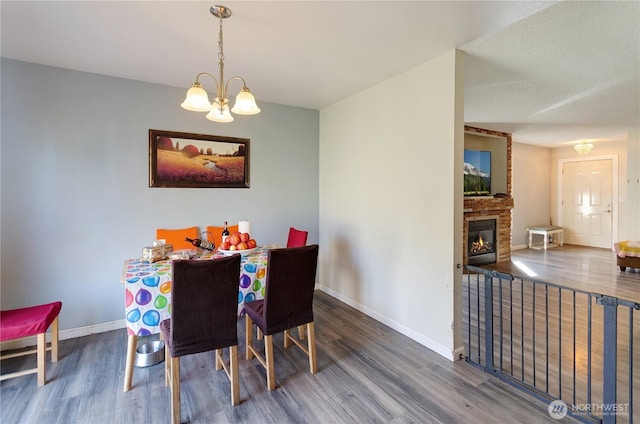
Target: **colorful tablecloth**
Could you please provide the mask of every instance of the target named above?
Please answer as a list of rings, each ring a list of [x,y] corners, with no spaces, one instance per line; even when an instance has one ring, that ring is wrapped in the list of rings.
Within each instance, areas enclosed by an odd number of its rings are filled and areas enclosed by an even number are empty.
[[[125,308],[127,329],[129,335],[144,336],[159,333],[159,324],[162,320],[170,318],[172,274],[172,260],[166,260],[153,263],[146,262],[139,259],[129,259],[125,261],[121,280],[125,286]],[[242,258],[239,284],[238,303],[238,315],[244,315],[244,302],[264,298],[268,248],[260,247],[250,255]],[[220,257],[220,254],[205,254],[195,259],[205,260]]]

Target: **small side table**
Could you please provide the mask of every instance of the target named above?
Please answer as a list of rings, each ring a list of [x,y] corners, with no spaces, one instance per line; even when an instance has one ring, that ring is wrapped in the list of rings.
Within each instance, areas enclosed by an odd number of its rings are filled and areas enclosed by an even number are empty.
[[[544,249],[545,251],[549,248],[563,245],[563,228],[558,226],[546,225],[548,226],[537,226],[529,228],[529,238],[528,247],[536,249]],[[543,235],[543,246],[534,246],[532,241],[533,235]]]

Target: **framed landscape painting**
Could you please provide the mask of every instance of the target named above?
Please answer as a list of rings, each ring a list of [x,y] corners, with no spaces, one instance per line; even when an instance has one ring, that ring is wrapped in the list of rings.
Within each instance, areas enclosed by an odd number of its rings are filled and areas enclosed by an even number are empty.
[[[206,187],[249,188],[249,139],[157,130],[149,129],[149,187],[176,187],[187,188]]]

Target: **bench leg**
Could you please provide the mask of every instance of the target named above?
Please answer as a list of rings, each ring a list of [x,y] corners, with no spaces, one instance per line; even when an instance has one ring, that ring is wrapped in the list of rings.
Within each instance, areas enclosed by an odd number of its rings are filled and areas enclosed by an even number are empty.
[[[51,362],[57,362],[59,357],[59,351],[58,347],[59,337],[59,322],[57,316],[52,323],[51,328]]]
[[[45,383],[46,379],[46,333],[43,332],[37,335],[37,385],[42,387]]]
[[[559,243],[562,248],[563,245],[563,240],[564,236],[563,231],[561,231],[558,233],[559,237]]]

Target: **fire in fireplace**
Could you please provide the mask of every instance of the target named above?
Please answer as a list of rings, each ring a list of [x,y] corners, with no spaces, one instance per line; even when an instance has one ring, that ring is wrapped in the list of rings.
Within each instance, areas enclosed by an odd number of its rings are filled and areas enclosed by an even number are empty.
[[[469,221],[468,238],[467,263],[470,265],[479,265],[495,263],[497,258],[496,251],[496,219],[487,219],[485,220],[473,220]]]
[[[470,254],[481,254],[493,252],[493,248],[492,244],[484,240],[482,233],[479,233],[477,240],[472,242],[470,249]]]

